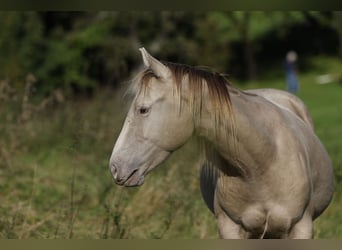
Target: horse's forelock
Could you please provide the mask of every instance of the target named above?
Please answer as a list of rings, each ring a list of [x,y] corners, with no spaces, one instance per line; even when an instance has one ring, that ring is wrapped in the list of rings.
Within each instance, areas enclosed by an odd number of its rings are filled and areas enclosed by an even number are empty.
[[[148,86],[150,81],[152,77],[158,78],[153,72],[152,70],[148,69],[146,69],[137,74],[130,82],[126,91],[125,95],[133,96],[133,97],[140,93],[143,91],[145,92]]]

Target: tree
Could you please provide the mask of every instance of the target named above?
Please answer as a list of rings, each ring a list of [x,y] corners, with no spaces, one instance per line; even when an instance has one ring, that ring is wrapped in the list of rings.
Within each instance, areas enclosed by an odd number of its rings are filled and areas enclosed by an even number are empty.
[[[273,29],[278,29],[279,35],[282,35],[291,24],[302,22],[305,20],[303,13],[298,11],[288,12],[282,12],[276,11],[272,12],[256,11],[226,11],[224,12],[211,12],[209,19],[214,23],[216,23],[218,31],[221,35],[219,41],[223,41],[228,44],[238,43],[242,43],[242,53],[240,56],[244,57],[245,74],[249,80],[255,80],[258,75],[258,63],[255,55],[258,49],[258,44],[256,44],[257,39],[264,35],[267,32]]]
[[[42,25],[36,12],[24,12],[20,13],[16,12],[0,12],[0,28],[1,32],[0,39],[0,49],[1,53],[0,58],[0,79],[7,79],[12,81],[12,84],[18,85],[24,81],[26,74],[30,73],[31,68],[35,66],[35,60],[36,54],[43,42]]]
[[[337,12],[331,17],[332,13],[289,11],[291,12],[237,11],[217,11],[205,12],[165,11],[160,12],[140,11],[130,11],[126,12],[0,12],[0,69],[0,79],[9,79],[11,83],[23,88],[26,74],[31,73],[38,79],[38,91],[42,94],[48,93],[58,88],[71,93],[92,89],[101,84],[109,84],[114,86],[130,76],[130,73],[142,62],[137,48],[143,46],[160,59],[189,64],[210,66],[218,71],[231,73],[237,78],[241,76],[250,80],[256,79],[261,71],[260,67],[265,61],[265,52],[283,56],[285,44],[298,44],[299,39],[303,40],[299,33],[308,26],[318,34],[313,36],[311,47],[301,42],[302,48],[314,50],[318,48],[323,52],[325,47],[334,47],[336,42],[335,32],[328,40],[325,35],[323,39],[319,34],[331,35],[331,19],[335,20],[334,29],[338,30],[341,38],[341,14]],[[330,30],[314,28],[324,26],[325,21]],[[271,63],[278,58],[269,57]],[[288,39],[290,33],[295,39]],[[275,42],[282,46],[274,46]],[[299,27],[296,31],[293,27]]]
[[[339,35],[339,52],[341,56],[342,54],[342,11],[336,11],[334,12],[333,13],[333,25],[336,29]]]

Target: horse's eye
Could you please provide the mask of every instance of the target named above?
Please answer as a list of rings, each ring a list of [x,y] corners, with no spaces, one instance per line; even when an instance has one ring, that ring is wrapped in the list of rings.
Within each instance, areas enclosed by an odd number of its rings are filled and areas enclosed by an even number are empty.
[[[142,106],[139,110],[139,112],[141,115],[145,115],[148,114],[149,110],[149,108],[143,107]]]

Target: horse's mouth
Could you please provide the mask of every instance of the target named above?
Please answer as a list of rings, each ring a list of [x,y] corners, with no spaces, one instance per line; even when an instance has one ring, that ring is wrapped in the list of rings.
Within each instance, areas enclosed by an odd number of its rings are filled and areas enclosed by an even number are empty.
[[[141,175],[138,170],[139,169],[135,169],[130,175],[121,185],[124,185],[126,187],[130,187],[139,186],[143,184],[144,182],[144,175]]]
[[[126,187],[130,187],[139,186],[143,184],[144,182],[144,176],[139,174],[137,173],[139,172],[137,172],[133,173],[124,183],[125,188]]]

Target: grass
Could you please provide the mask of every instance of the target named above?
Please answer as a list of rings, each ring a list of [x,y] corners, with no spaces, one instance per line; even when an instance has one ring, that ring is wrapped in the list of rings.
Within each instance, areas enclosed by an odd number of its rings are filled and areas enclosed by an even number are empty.
[[[198,151],[193,140],[176,152],[164,163],[147,176],[144,185],[138,188],[125,188],[115,185],[108,168],[108,161],[116,138],[120,131],[126,113],[125,100],[121,98],[121,92],[107,89],[97,93],[94,97],[68,101],[58,104],[50,104],[45,109],[29,111],[23,107],[23,95],[0,101],[0,238],[51,238],[77,238],[81,239],[108,238],[218,238],[214,216],[210,213],[201,197],[199,187]],[[315,221],[315,238],[339,239],[342,235],[342,155],[340,154],[342,143],[340,136],[342,132],[342,85],[336,81],[322,86],[316,83],[317,75],[330,73],[337,74],[342,67],[342,62],[335,58],[322,58],[312,59],[312,71],[300,74],[301,89],[299,95],[307,105],[313,117],[317,133],[326,147],[333,161],[336,179],[336,192],[332,203],[322,216]],[[284,88],[283,79],[275,79],[239,85],[245,88],[267,87]]]

